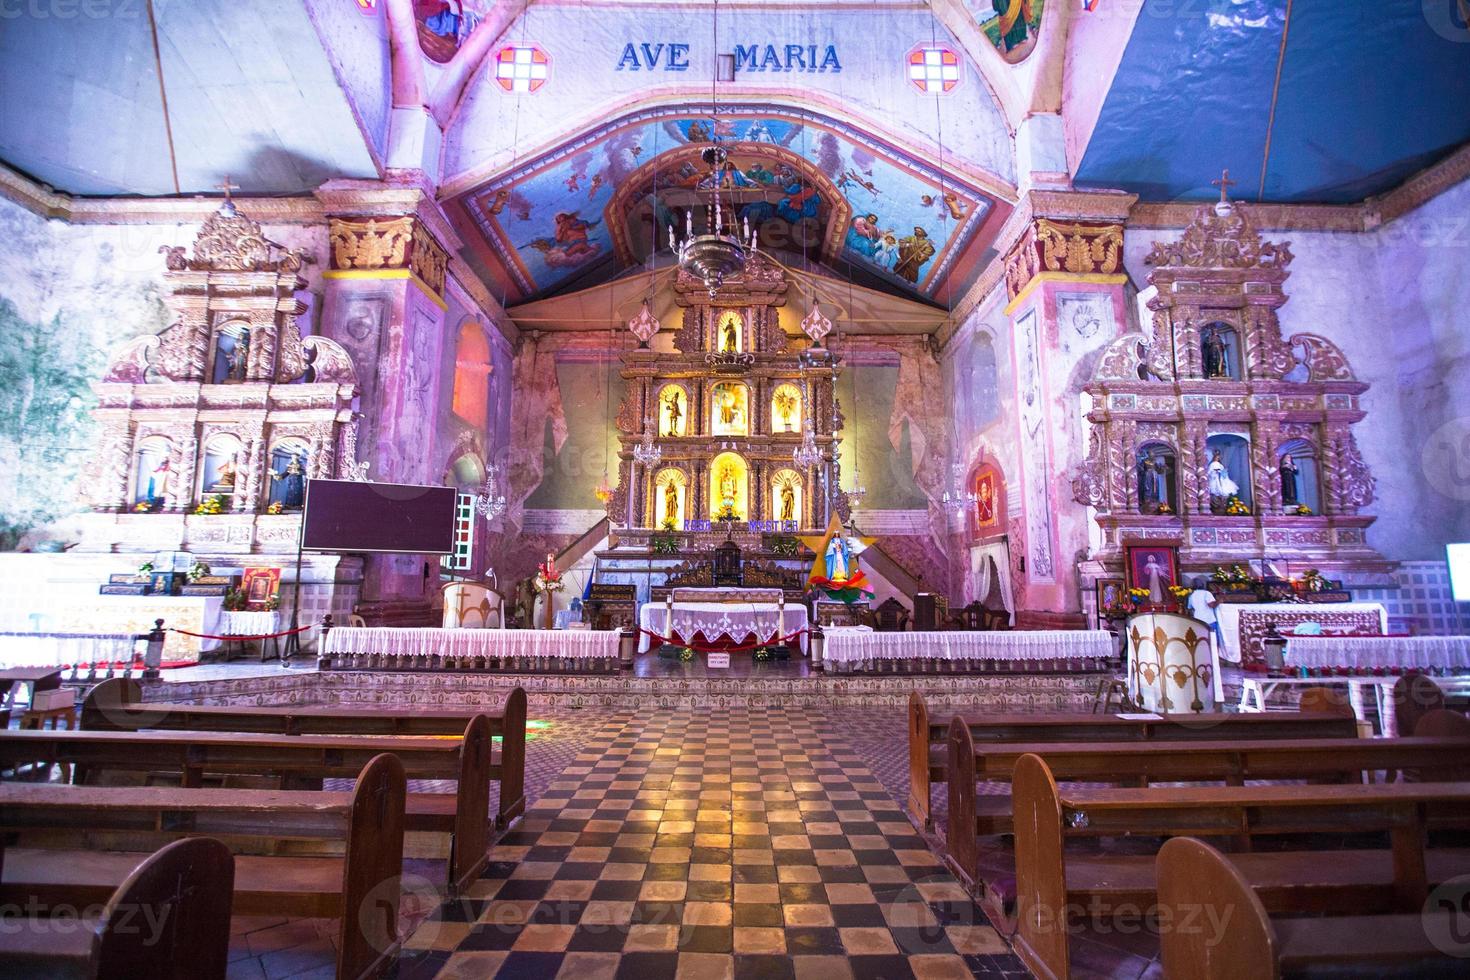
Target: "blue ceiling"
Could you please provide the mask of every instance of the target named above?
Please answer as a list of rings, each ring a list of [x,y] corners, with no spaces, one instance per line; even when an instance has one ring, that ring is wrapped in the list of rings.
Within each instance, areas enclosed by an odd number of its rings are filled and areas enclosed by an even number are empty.
[[[1453,0],[1213,0],[1197,3],[1146,0],[1077,171],[1076,185],[1127,189],[1147,200],[1208,199],[1218,192],[1209,183],[1227,166],[1238,183],[1233,195],[1248,201],[1350,203],[1386,191],[1470,139],[1470,37]],[[1277,90],[1274,123],[1270,122],[1273,88]],[[1279,58],[1285,31],[1285,58]]]

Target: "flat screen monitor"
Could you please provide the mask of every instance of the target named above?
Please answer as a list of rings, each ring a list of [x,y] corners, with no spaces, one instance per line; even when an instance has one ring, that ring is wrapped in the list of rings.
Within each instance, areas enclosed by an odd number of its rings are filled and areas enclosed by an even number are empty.
[[[302,532],[302,550],[325,552],[439,554],[451,553],[454,547],[457,492],[454,488],[320,479],[307,481]]]
[[[1455,602],[1470,602],[1470,542],[1447,544],[1447,555],[1452,595]]]

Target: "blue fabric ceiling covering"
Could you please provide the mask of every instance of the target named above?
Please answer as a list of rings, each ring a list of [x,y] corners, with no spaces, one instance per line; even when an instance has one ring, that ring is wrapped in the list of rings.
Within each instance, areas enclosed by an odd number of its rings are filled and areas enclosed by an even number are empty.
[[[1205,200],[1218,193],[1209,183],[1227,166],[1238,183],[1233,195],[1248,201],[1350,203],[1388,190],[1470,139],[1470,30],[1460,18],[1458,0],[1294,0],[1217,0],[1207,3],[1146,0],[1076,174],[1078,186],[1123,188],[1150,200]],[[1287,37],[1273,124],[1269,120],[1283,30]]]

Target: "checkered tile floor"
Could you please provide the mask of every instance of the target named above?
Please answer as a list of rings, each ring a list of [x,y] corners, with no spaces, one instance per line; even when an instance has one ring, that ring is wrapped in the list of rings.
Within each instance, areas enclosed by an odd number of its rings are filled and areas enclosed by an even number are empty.
[[[923,978],[1026,975],[1025,971],[905,818],[892,794],[825,717],[812,712],[776,709],[703,709],[601,717],[597,729],[582,732],[580,752],[531,806],[523,820],[492,850],[488,872],[464,900],[443,906],[415,931],[398,966],[399,980],[410,978],[706,978]]]

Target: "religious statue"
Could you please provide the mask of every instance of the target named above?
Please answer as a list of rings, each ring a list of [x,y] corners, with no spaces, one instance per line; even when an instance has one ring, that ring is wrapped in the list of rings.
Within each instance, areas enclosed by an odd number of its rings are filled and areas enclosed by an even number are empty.
[[[717,390],[716,394],[719,426],[725,433],[735,432],[742,428],[743,423],[742,390],[730,385],[722,385]]]
[[[1221,451],[1215,450],[1207,469],[1207,491],[1211,498],[1227,499],[1238,495],[1240,487],[1231,477],[1223,461]]]
[[[666,434],[675,436],[683,434],[681,426],[683,413],[680,403],[680,391],[674,390],[669,392],[665,400],[665,406],[668,419]]]
[[[832,536],[825,553],[826,578],[831,583],[838,585],[847,581],[851,576],[851,553],[849,545],[845,536],[840,533]]]
[[[738,341],[736,320],[733,316],[726,319],[723,325],[720,347],[721,353],[735,353],[738,349]]]
[[[213,492],[222,493],[233,493],[235,488],[237,472],[235,457],[233,455],[221,461],[216,473],[216,479],[209,489]]]
[[[795,431],[795,422],[794,418],[797,399],[791,391],[782,389],[776,392],[773,400],[776,411],[784,426],[785,431]]]
[[[732,510],[736,501],[737,483],[735,469],[732,464],[726,463],[721,469],[719,480],[720,497],[722,504],[722,510]]]
[[[911,283],[917,283],[919,276],[919,271],[923,264],[935,254],[935,247],[924,228],[915,226],[913,235],[903,237],[898,243],[898,261],[893,270],[900,276]]]
[[[1282,503],[1284,507],[1290,508],[1298,506],[1300,502],[1297,479],[1299,470],[1291,454],[1282,454],[1278,469],[1280,481]]]
[[[165,456],[150,473],[148,479],[146,493],[146,498],[149,503],[155,503],[165,499],[171,474],[170,460]]]
[[[675,480],[670,478],[664,487],[664,524],[677,526],[678,516],[678,488]]]
[[[1202,341],[1202,355],[1204,376],[1210,379],[1230,377],[1227,348],[1218,330],[1206,329]]]
[[[779,520],[784,521],[795,521],[795,491],[790,481],[782,484],[780,491],[780,497],[781,507]]]
[[[1150,514],[1159,513],[1162,506],[1169,504],[1168,485],[1168,465],[1162,457],[1152,457],[1145,455],[1139,459],[1139,477],[1141,512]]]
[[[304,503],[304,474],[300,456],[291,455],[283,471],[270,470],[269,475],[273,483],[279,481],[282,488],[281,504],[284,509],[299,509]]]
[[[248,353],[248,341],[245,335],[241,334],[235,338],[233,347],[228,354],[228,366],[227,381],[245,381],[247,367]]]

